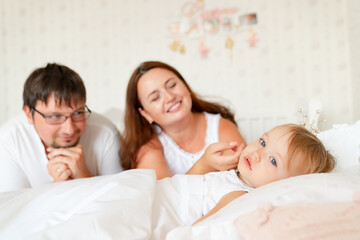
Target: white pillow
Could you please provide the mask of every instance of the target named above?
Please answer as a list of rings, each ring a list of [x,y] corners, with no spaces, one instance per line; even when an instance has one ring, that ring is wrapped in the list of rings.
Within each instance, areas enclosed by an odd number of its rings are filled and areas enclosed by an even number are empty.
[[[322,132],[318,134],[318,138],[322,141],[328,151],[336,158],[337,162],[335,169],[335,171],[346,170],[351,169],[355,165],[360,165],[360,121],[358,121],[351,125],[346,124],[338,125],[334,125],[332,129]]]
[[[345,173],[324,173],[322,174],[312,174],[299,176],[285,179],[265,185],[256,189],[252,192],[248,193],[233,201],[216,213],[203,221],[193,226],[176,228],[167,235],[167,240],[178,240],[185,239],[189,240],[206,239],[225,239],[230,240],[239,238],[234,222],[239,216],[255,210],[259,207],[263,207],[265,203],[269,203],[275,206],[282,206],[303,203],[316,203],[329,202],[352,201],[355,194],[360,194],[360,175]]]

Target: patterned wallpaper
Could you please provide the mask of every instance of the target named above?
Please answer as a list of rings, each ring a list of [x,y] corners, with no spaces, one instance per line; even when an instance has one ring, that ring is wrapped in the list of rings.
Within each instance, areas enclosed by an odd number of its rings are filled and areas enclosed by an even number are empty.
[[[352,78],[351,76],[352,81],[351,86],[352,86],[353,110],[353,119],[360,120],[360,107],[359,109],[360,97],[360,50],[359,44],[360,38],[360,19],[359,15],[360,9],[360,1],[356,0],[352,0],[348,2],[348,7],[349,25],[348,23],[349,31],[349,42],[351,47],[350,50],[350,58],[351,68]]]
[[[359,72],[354,70],[354,66],[359,66],[360,53],[355,51],[359,38],[359,23],[358,11],[353,10],[352,6],[359,7],[357,0],[271,0],[236,1],[228,0],[219,1],[215,0],[192,1],[178,0],[40,0],[33,1],[12,0],[1,0],[0,5],[0,26],[1,30],[0,49],[0,75],[1,79],[0,90],[0,124],[21,111],[23,83],[32,70],[49,62],[57,62],[67,65],[77,71],[84,80],[88,91],[88,106],[97,112],[105,113],[116,121],[124,106],[126,85],[133,69],[141,62],[147,60],[162,60],[172,65],[180,71],[194,90],[201,95],[218,99],[232,105],[237,118],[262,114],[273,114],[283,112],[295,112],[299,106],[306,109],[308,100],[316,98],[322,102],[324,115],[329,126],[333,123],[351,123],[360,117],[355,105],[359,98]],[[201,32],[191,35],[185,33],[184,26],[189,27],[189,19],[184,11],[189,14],[189,3],[192,7],[193,14],[200,18],[207,14],[220,14],[233,17],[237,21],[243,15],[255,13],[257,17],[257,24],[241,28],[237,31]],[[171,31],[174,22],[179,22],[182,29],[182,35],[176,37]],[[202,15],[194,8],[200,3],[204,5]],[[174,40],[180,47],[174,50]]]

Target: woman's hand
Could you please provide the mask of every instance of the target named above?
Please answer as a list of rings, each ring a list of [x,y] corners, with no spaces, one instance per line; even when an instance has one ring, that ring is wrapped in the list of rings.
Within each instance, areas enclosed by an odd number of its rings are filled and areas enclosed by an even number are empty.
[[[214,143],[209,146],[201,157],[187,173],[188,174],[203,174],[214,171],[224,171],[236,168],[238,163],[239,159],[241,153],[245,147],[244,143],[238,146],[237,142],[217,142],[219,143]]]

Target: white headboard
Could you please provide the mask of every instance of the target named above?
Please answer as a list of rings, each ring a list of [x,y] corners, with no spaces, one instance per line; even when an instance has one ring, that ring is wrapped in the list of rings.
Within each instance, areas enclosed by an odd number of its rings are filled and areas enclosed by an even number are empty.
[[[289,114],[277,114],[273,115],[251,116],[236,119],[240,132],[244,138],[247,144],[251,143],[252,142],[256,139],[260,137],[265,132],[278,125],[279,125],[292,122],[293,124],[294,122],[294,116]]]
[[[278,125],[289,123],[299,123],[301,117],[298,111],[299,107],[303,108],[304,113],[308,114],[308,119],[312,120],[315,116],[316,110],[322,110],[322,105],[320,101],[316,99],[312,99],[306,106],[298,106],[298,108],[295,107],[287,112],[266,114],[252,115],[243,116],[236,118],[236,121],[239,129],[247,144],[248,144],[260,137],[265,132]],[[121,132],[124,128],[124,111],[120,109],[116,108],[112,108],[107,111],[103,114],[112,121]]]

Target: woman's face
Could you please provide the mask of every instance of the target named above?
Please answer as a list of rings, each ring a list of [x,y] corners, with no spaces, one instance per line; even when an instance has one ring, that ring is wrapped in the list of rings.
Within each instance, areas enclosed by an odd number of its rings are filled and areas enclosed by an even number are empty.
[[[177,77],[172,71],[160,68],[153,68],[146,73],[138,80],[137,88],[139,99],[144,109],[139,109],[142,116],[149,122],[155,122],[162,127],[170,125],[182,120],[191,113],[192,103],[190,93],[182,80]]]

